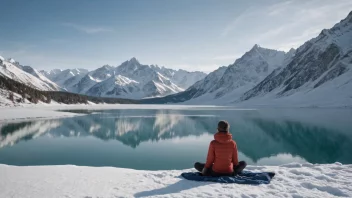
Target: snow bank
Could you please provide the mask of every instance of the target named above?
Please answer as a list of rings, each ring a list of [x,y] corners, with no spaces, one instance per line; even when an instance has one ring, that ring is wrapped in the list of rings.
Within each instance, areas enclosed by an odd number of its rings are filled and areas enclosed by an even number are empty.
[[[337,163],[325,165],[301,164],[289,164],[281,166],[249,166],[248,169],[254,171],[275,171],[276,175],[270,185],[261,185],[255,186],[251,185],[225,184],[189,181],[180,177],[180,173],[191,170],[150,171],[143,171],[127,169],[107,167],[84,167],[67,165],[65,166],[45,166],[23,167],[0,165],[0,197],[12,197],[16,198],[35,197],[141,197],[352,197],[352,165],[343,165]]]
[[[0,108],[0,122],[3,121],[11,121],[20,120],[37,119],[35,120],[42,119],[46,119],[64,117],[81,115],[79,114],[71,113],[67,112],[63,112],[47,109],[30,108],[20,107],[14,107],[10,108]]]
[[[221,106],[201,106],[179,105],[147,105],[125,104],[96,104],[92,103],[88,104],[80,104],[70,105],[55,103],[50,104],[42,103],[40,104],[21,104],[21,106],[0,106],[0,121],[13,121],[17,120],[30,119],[45,119],[83,115],[81,114],[58,111],[59,110],[100,110],[123,109],[180,109],[187,110],[197,108],[212,108],[212,110],[217,110],[213,108]]]

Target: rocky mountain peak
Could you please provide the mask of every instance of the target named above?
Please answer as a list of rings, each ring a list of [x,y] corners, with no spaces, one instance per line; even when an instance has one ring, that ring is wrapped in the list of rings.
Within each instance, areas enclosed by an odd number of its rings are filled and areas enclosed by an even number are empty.
[[[258,53],[261,48],[258,44],[255,44],[247,53],[253,54],[254,53]]]
[[[8,58],[8,60],[7,61],[11,63],[16,63],[16,61],[12,58]]]
[[[100,69],[110,70],[115,67],[112,66],[107,64],[105,65],[103,65]]]
[[[293,48],[292,48],[286,53],[292,54],[293,52],[294,54],[296,50]]]
[[[131,59],[127,61],[129,64],[140,64],[138,60],[134,57],[131,58]]]
[[[137,67],[141,65],[138,60],[135,57],[131,58],[131,59],[124,62],[119,66],[117,66],[117,69],[129,70],[133,70],[137,69]]]

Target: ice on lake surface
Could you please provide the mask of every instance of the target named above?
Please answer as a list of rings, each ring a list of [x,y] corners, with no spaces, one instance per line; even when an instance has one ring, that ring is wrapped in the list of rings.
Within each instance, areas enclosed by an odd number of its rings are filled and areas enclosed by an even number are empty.
[[[243,110],[224,108],[192,108],[185,110],[156,110],[152,109],[81,111],[87,115],[69,118],[29,121],[0,124],[0,163],[12,165],[60,165],[69,164],[89,166],[109,166],[148,170],[183,169],[192,167],[195,161],[205,161],[209,143],[213,138],[219,120],[228,120],[231,125],[231,132],[238,145],[240,160],[246,160],[248,164],[269,165],[278,165],[293,162],[328,163],[339,162],[346,164],[352,164],[352,156],[350,152],[352,148],[352,111],[340,109],[279,109]]]

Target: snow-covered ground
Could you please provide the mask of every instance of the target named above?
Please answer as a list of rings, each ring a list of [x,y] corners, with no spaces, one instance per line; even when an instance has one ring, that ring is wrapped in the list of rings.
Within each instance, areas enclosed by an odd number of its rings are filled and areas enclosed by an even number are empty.
[[[0,108],[0,122],[3,121],[16,121],[16,120],[41,119],[55,118],[73,116],[79,115],[74,113],[56,111],[52,109],[48,109],[42,108],[44,109],[34,108],[29,108],[31,107],[25,108],[17,107],[13,107],[11,108]]]
[[[352,197],[352,165],[343,165],[337,163],[333,164],[322,165],[304,164],[290,164],[279,166],[249,166],[247,170],[258,171],[273,171],[277,174],[269,185],[253,185],[225,184],[189,181],[182,178],[180,174],[187,171],[195,171],[194,169],[184,170],[154,171],[145,171],[108,167],[86,167],[66,165],[67,166],[45,166],[23,167],[0,165],[0,197],[26,198],[27,197],[49,197],[53,198],[58,197],[127,197],[243,197],[241,198],[253,197]]]

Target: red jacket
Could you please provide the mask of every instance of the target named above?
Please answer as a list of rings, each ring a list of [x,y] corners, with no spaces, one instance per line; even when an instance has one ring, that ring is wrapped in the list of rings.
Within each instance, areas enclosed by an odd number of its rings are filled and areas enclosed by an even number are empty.
[[[219,132],[214,135],[214,140],[210,143],[206,162],[205,167],[206,168],[212,168],[213,171],[219,173],[232,173],[233,171],[233,166],[238,164],[238,152],[236,143],[232,138],[232,134],[228,133]]]

